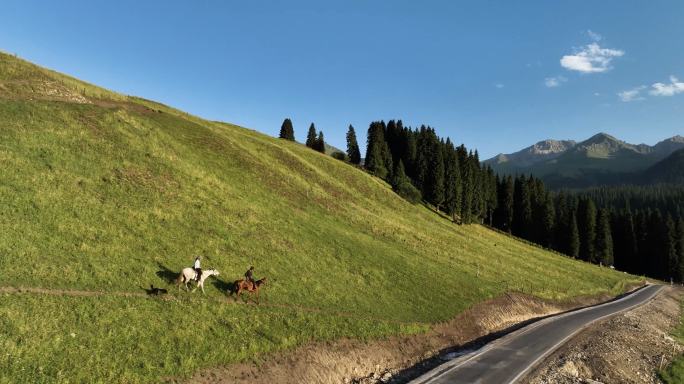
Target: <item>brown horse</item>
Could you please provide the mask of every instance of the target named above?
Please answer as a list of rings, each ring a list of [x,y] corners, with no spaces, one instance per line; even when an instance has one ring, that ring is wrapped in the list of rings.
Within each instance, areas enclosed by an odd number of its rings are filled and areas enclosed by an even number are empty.
[[[252,292],[254,292],[256,297],[256,303],[259,304],[258,295],[259,286],[263,285],[267,286],[268,284],[265,277],[263,279],[255,281],[253,285],[249,283],[244,280],[239,280],[234,282],[233,287],[231,291],[229,296],[236,292],[236,302],[238,299],[243,289],[248,290],[248,298],[250,297]],[[243,298],[244,301],[247,302],[247,300]]]

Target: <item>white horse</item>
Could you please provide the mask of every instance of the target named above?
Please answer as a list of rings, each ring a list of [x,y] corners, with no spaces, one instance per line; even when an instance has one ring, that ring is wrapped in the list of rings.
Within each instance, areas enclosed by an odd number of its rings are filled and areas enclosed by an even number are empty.
[[[180,284],[184,283],[186,288],[187,293],[188,289],[187,283],[196,279],[197,273],[193,268],[184,268],[181,272],[175,284],[180,290]],[[208,270],[203,270],[197,286],[192,292],[193,294],[197,288],[200,287],[202,288],[202,292],[204,293],[203,283],[205,279],[212,275],[218,276],[219,272],[214,269]]]

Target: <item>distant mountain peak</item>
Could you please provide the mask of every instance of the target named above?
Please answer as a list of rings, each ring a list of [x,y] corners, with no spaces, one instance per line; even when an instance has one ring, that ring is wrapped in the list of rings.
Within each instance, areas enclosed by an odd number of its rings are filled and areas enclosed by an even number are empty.
[[[624,143],[624,142],[620,140],[609,134],[603,132],[599,132],[601,133],[596,134],[588,139],[580,143],[580,144],[587,143],[592,143],[609,141],[613,142]]]
[[[584,170],[591,169],[611,172],[636,171],[645,169],[666,156],[684,147],[684,136],[678,135],[661,141],[655,145],[640,144],[636,145],[625,142],[605,132],[600,132],[583,141],[578,143],[572,140],[544,140],[522,150],[511,154],[501,154],[484,162],[493,166],[495,172],[510,174],[518,172],[533,173],[537,176],[542,176],[554,174],[561,175],[576,175],[583,174]]]
[[[556,140],[548,139],[539,142],[520,151],[509,154],[500,154],[490,159],[485,161],[485,163],[495,163],[499,164],[509,162],[513,163],[514,165],[527,166],[546,160],[552,159],[563,153],[577,144],[574,140]]]
[[[657,153],[663,153],[668,154],[673,152],[683,147],[684,147],[684,137],[678,135],[659,142],[651,148]]]

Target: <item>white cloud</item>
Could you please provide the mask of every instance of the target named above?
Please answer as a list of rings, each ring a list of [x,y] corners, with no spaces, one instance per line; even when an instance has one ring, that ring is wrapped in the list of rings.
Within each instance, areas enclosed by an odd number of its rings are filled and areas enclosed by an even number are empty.
[[[684,92],[684,83],[678,81],[678,79],[674,76],[670,76],[670,84],[657,83],[652,86],[655,90],[649,91],[649,94],[657,96],[672,96],[679,93]]]
[[[505,86],[502,84],[496,84],[494,85],[498,88],[502,88]]]
[[[599,93],[595,93],[595,96],[601,96],[601,94]]]
[[[565,55],[560,61],[562,66],[570,70],[575,70],[584,73],[604,72],[612,69],[609,65],[613,57],[618,57],[624,55],[625,52],[620,50],[601,48],[598,44],[594,43],[574,50],[573,55]]]
[[[600,34],[593,32],[590,30],[588,30],[588,33],[594,41],[598,42],[598,41],[602,40],[602,36]]]
[[[562,76],[558,76],[558,77],[545,78],[545,85],[548,87],[554,87],[558,86],[563,82],[567,81],[567,79]]]
[[[640,91],[645,88],[647,87],[645,86],[640,86],[627,91],[619,92],[617,94],[623,102],[626,102],[640,100],[644,100],[645,98],[640,96]]]

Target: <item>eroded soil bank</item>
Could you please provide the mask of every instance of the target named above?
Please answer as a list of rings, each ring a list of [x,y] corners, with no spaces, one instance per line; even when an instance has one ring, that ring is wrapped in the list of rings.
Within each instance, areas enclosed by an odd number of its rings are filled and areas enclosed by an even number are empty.
[[[520,382],[527,384],[558,383],[661,383],[655,374],[655,369],[668,366],[675,354],[681,354],[684,348],[669,337],[669,332],[680,322],[681,303],[684,292],[684,288],[676,286],[663,289],[653,300],[642,306],[596,323],[589,326],[548,357],[533,371]]]
[[[296,352],[286,352],[259,358],[259,365],[247,363],[201,369],[191,377],[173,380],[182,383],[252,383],[256,381],[287,384],[316,383],[371,383],[380,382],[405,383],[444,362],[440,357],[448,353],[465,349],[474,349],[494,339],[519,328],[536,319],[581,307],[597,304],[612,299],[609,294],[593,297],[580,297],[566,302],[553,302],[514,292],[509,292],[494,299],[483,302],[466,311],[450,322],[435,325],[434,329],[425,334],[365,342],[354,340],[337,340],[324,343],[312,343],[298,348]],[[630,290],[637,289],[634,285]]]

